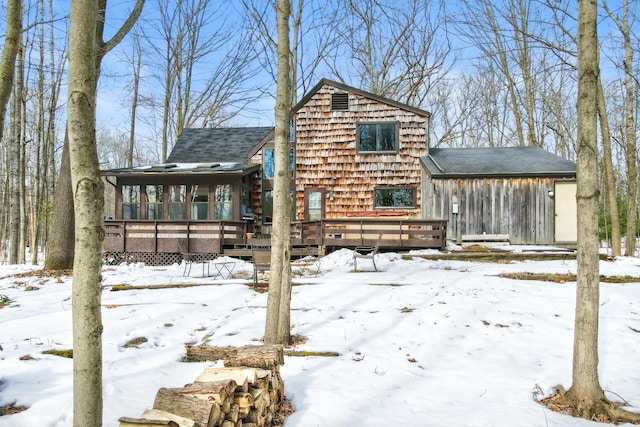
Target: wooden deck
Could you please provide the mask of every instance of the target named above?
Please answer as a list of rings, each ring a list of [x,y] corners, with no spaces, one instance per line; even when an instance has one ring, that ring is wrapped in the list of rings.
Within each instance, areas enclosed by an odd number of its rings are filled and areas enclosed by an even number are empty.
[[[247,224],[243,221],[180,221],[105,220],[105,237],[104,244],[105,258],[114,263],[123,259],[133,259],[153,264],[181,262],[178,240],[185,241],[186,251],[208,253],[240,257],[251,257],[250,244],[270,243],[270,236],[258,236],[248,240],[246,236]],[[381,250],[404,250],[426,248],[442,249],[446,244],[447,221],[380,219],[368,219],[328,219],[317,221],[292,223],[292,256],[299,257],[310,254],[323,254],[337,249],[376,244],[379,234],[383,234],[380,246]]]

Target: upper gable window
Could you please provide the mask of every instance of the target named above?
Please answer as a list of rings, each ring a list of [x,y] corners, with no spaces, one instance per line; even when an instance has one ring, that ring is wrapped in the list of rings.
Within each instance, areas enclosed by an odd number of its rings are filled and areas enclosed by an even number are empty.
[[[349,111],[349,102],[348,93],[333,93],[331,96],[331,111]]]
[[[398,152],[398,124],[395,122],[386,122],[384,123],[359,123],[357,127],[357,152]]]

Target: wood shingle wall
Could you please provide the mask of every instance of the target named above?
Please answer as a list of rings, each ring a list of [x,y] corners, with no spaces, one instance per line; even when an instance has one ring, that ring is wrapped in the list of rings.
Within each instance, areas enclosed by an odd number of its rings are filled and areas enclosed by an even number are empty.
[[[326,218],[341,218],[352,212],[374,210],[374,189],[380,187],[416,187],[416,208],[406,210],[408,216],[415,217],[420,215],[421,198],[420,177],[420,157],[426,154],[428,117],[349,91],[349,111],[331,111],[331,93],[343,93],[344,89],[325,84],[295,112],[296,146],[296,220],[303,220],[304,188],[325,188],[327,195],[332,194],[333,198],[326,201]],[[398,122],[399,149],[397,153],[377,153],[358,154],[356,144],[357,126],[358,122]]]

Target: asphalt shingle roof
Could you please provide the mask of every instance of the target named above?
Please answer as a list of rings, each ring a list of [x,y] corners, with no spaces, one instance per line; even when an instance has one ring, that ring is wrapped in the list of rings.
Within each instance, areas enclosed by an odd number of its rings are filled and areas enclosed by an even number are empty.
[[[475,176],[485,176],[489,175],[504,176],[522,176],[529,175],[533,176],[550,175],[575,176],[576,170],[576,164],[537,147],[502,147],[498,148],[435,148],[429,150],[429,154],[421,159],[432,177]]]
[[[248,155],[252,148],[259,144],[269,132],[273,130],[273,127],[238,127],[234,128],[184,128],[173,149],[167,159],[167,163],[201,163],[205,162],[234,163],[248,162]]]

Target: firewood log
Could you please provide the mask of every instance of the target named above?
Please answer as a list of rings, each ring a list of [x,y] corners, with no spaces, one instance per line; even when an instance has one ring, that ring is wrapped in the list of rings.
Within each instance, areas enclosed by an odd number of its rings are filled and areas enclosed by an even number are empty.
[[[224,379],[205,382],[196,382],[192,384],[188,384],[182,388],[185,393],[191,394],[197,397],[216,401],[217,403],[222,404],[225,400],[233,398],[235,390],[238,388],[237,383],[232,379]]]
[[[181,427],[178,423],[168,420],[157,420],[137,418],[121,417],[119,420],[119,426],[122,427]]]
[[[230,355],[236,354],[239,348],[235,347],[216,347],[204,345],[195,346],[193,345],[186,345],[186,354],[182,361],[185,362],[200,362],[221,360],[226,358]]]
[[[256,382],[256,373],[254,368],[238,368],[240,367],[228,368],[207,368],[196,378],[195,382],[198,383],[233,380],[237,385],[237,387],[242,387],[242,390],[248,390],[248,385]]]
[[[151,419],[166,420],[174,422],[181,427],[197,427],[193,420],[186,418],[164,411],[156,409],[146,409],[141,416],[141,418],[146,419]]]
[[[270,345],[266,346],[245,346],[240,348],[236,354],[230,354],[222,360],[224,360],[225,367],[250,367],[267,369],[271,369],[284,364],[283,346],[278,345]]]
[[[164,388],[160,388],[157,393],[154,403],[153,408],[161,410],[175,414],[179,416],[191,419],[196,423],[203,427],[205,426],[210,427],[214,426],[218,423],[221,410],[220,405],[215,401],[197,397],[187,393],[181,388],[174,389]]]
[[[229,410],[225,415],[225,420],[234,422],[234,423],[238,421],[239,417],[239,407],[235,404],[231,404],[230,412]]]
[[[234,403],[240,408],[248,408],[253,406],[254,402],[253,396],[249,393],[241,392],[236,392],[234,395]]]

